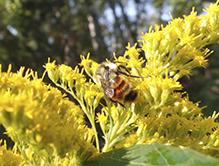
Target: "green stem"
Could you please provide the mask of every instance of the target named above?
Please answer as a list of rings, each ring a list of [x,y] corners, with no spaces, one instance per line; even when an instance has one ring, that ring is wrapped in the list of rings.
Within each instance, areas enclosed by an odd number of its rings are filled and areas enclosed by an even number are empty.
[[[105,144],[103,148],[102,152],[108,152],[106,151],[110,148],[109,147],[110,138],[114,124],[113,117],[112,119],[111,112],[111,103],[110,102],[106,100],[107,105],[109,109],[108,111],[107,110],[106,108],[107,113],[108,112],[109,119],[109,124],[110,122],[109,127],[109,129],[107,135],[103,135],[105,136]]]
[[[114,146],[117,141],[123,137],[126,133],[135,128],[136,127],[129,127],[135,120],[136,122],[136,118],[133,118],[132,114],[129,114],[124,120],[125,114],[125,113],[123,114],[119,117],[117,122],[116,123],[113,127],[112,131],[109,133],[107,134],[109,134],[106,140],[106,143],[103,149],[103,152],[107,152],[110,148]]]
[[[105,145],[103,149],[103,152],[107,152],[114,144],[118,139],[120,139],[121,136],[120,135],[118,131],[118,130],[122,130],[122,131],[126,128],[122,128],[120,127],[124,125],[120,124],[124,122],[124,118],[125,114],[124,112],[118,119],[118,120],[115,125],[111,126],[109,133],[108,131],[108,136],[106,137],[106,141]]]
[[[95,121],[93,117],[88,115],[89,114],[86,114],[92,126],[94,132],[96,143],[96,147],[99,153],[100,151],[99,144],[99,140],[96,128],[95,123]]]
[[[102,152],[107,152],[109,148],[109,143],[108,139],[105,139],[105,144],[103,148]]]

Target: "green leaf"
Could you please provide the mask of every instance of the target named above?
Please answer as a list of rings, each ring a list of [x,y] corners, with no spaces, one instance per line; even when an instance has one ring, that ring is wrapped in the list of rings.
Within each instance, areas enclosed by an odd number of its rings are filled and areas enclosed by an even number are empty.
[[[207,156],[191,149],[186,149],[188,148],[183,149],[158,143],[151,143],[153,144],[143,145],[137,145],[126,148],[116,149],[100,155],[98,157],[94,158],[90,161],[84,163],[83,166],[159,166],[163,165],[174,166],[219,166],[219,160],[210,156]]]

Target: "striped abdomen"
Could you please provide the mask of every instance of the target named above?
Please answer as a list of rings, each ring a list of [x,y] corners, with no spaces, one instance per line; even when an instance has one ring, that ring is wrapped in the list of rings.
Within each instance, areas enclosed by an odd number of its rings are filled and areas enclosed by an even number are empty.
[[[134,91],[132,88],[132,87],[131,83],[124,79],[122,76],[118,75],[112,80],[111,84],[112,82],[111,86],[113,90],[114,88],[114,94],[112,98],[111,96],[111,100],[115,101],[119,100],[130,101],[134,101],[136,99],[137,95],[137,91]]]

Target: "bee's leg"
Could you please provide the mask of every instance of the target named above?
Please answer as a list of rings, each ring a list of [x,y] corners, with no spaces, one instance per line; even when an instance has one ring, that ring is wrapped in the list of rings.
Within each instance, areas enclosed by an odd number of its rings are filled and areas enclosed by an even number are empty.
[[[119,65],[118,68],[119,66],[119,70],[117,72],[120,74],[122,74],[129,77],[138,78],[146,78],[150,76],[146,76],[144,77],[131,75],[130,71],[123,65]],[[121,71],[120,67],[121,68],[122,68],[126,70],[127,72],[128,73]]]
[[[125,105],[117,101],[113,101],[111,98],[110,100],[115,103],[119,103],[122,107],[126,108]]]
[[[125,105],[119,102],[118,102],[120,105],[126,109]]]
[[[120,73],[118,74],[122,74],[129,77],[139,78],[143,78],[145,77],[136,76],[129,74],[127,74],[127,73],[120,70],[116,72]]]
[[[126,66],[122,65],[119,65],[118,67],[120,70],[121,72],[121,68],[125,69],[126,72],[129,73],[130,76],[131,74],[129,70],[128,70]]]

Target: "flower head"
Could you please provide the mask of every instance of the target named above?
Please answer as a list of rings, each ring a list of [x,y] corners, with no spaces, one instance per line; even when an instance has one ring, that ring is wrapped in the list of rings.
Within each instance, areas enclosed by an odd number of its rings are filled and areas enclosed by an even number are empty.
[[[38,152],[38,154],[45,155],[43,149],[45,149],[48,156],[52,155],[55,153],[62,158],[68,153],[72,159],[75,157],[80,161],[85,160],[95,154],[96,151],[92,144],[91,134],[90,130],[85,124],[83,111],[77,106],[66,98],[58,89],[46,85],[39,79],[35,78],[31,81],[29,77],[31,70],[25,77],[21,76],[24,74],[18,74],[9,72],[7,73],[0,73],[1,77],[0,82],[1,82],[0,95],[2,99],[0,102],[0,118],[4,125],[13,129],[8,132],[14,141],[23,141],[33,146],[34,151]],[[12,132],[14,129],[15,133]]]
[[[8,165],[13,166],[18,166],[27,165],[26,163],[25,165],[25,161],[24,159],[18,151],[17,152],[16,146],[11,150],[7,150],[6,143],[6,142],[5,140],[2,146],[0,146],[0,161],[1,165],[10,166]],[[2,141],[2,139],[0,142],[1,145]]]

